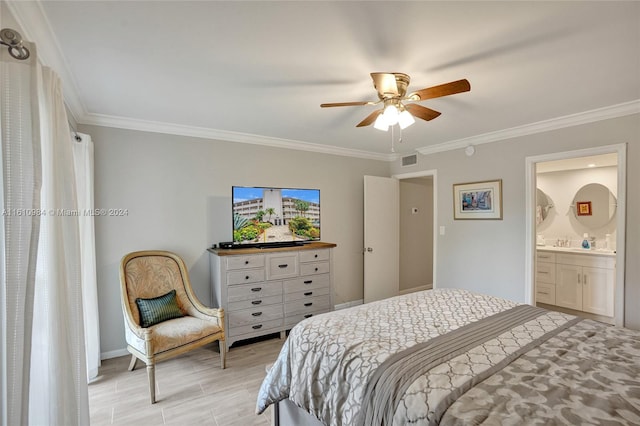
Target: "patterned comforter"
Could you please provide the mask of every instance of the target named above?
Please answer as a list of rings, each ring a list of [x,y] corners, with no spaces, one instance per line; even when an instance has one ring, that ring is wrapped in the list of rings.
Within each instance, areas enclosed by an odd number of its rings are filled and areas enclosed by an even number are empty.
[[[564,314],[516,304],[502,299],[454,289],[439,289],[401,296],[311,318],[293,328],[276,362],[263,382],[258,396],[257,413],[263,412],[268,405],[287,398],[327,425],[482,424],[640,424],[640,332],[612,327]]]

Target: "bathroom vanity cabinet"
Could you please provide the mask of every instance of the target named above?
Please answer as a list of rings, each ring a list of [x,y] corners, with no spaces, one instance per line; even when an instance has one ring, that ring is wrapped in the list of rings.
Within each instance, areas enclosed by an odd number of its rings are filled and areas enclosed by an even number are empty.
[[[615,279],[615,254],[601,253],[591,251],[579,252],[570,252],[538,249],[536,265],[536,302],[548,304],[608,317],[613,317],[614,313]]]

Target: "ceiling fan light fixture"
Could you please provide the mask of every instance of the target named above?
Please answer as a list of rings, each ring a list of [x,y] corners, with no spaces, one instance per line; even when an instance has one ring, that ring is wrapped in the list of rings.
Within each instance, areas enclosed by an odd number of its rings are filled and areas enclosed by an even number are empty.
[[[384,131],[388,131],[389,125],[386,121],[384,114],[379,114],[377,118],[374,123],[374,128]]]
[[[386,122],[389,126],[392,126],[398,123],[399,113],[398,109],[394,104],[390,104],[386,106],[382,115],[383,115]]]
[[[401,129],[404,129],[415,123],[415,119],[414,118],[407,110],[404,110],[399,114],[398,119],[398,123]]]

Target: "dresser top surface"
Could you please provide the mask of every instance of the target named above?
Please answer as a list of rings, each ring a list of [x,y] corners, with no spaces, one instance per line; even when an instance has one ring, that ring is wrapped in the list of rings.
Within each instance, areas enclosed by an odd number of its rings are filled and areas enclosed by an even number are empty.
[[[310,242],[300,246],[280,247],[259,248],[253,247],[232,249],[208,248],[207,251],[216,255],[221,256],[245,255],[250,254],[261,254],[277,252],[295,251],[314,250],[320,249],[333,248],[338,245],[334,243],[322,242]]]

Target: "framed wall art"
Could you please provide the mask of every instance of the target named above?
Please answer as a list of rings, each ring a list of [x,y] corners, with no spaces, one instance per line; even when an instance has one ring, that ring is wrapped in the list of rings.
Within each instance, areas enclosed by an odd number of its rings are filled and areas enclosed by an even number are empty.
[[[592,214],[591,201],[586,201],[584,202],[576,202],[576,211],[578,216],[591,216]]]
[[[485,219],[502,220],[502,179],[497,180],[455,184],[453,185],[454,207],[454,220],[475,219]]]

